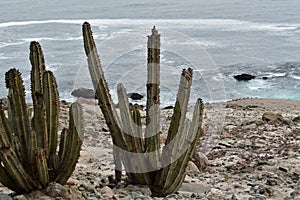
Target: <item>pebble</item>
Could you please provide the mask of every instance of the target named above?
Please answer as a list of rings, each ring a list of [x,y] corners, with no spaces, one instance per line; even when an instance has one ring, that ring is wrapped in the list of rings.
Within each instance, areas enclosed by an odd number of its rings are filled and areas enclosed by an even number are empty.
[[[113,190],[110,188],[106,186],[100,189],[101,195],[103,195],[105,197],[109,198],[113,198],[114,194]]]

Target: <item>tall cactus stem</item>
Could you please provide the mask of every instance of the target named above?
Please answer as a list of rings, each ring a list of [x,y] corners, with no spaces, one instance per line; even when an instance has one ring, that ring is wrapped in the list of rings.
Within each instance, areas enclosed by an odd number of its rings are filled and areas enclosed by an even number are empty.
[[[43,53],[40,44],[37,42],[31,42],[30,47],[30,59],[32,67],[31,74],[31,90],[32,98],[33,102],[34,114],[32,121],[32,126],[35,131],[36,131],[37,137],[38,147],[42,149],[48,149],[47,143],[48,137],[47,128],[46,123],[47,125],[45,114],[45,108],[43,100],[43,75],[45,71],[45,63]]]
[[[47,160],[45,152],[45,150],[38,150],[37,154],[36,155],[36,163],[37,169],[39,176],[39,180],[43,187],[47,186],[47,185],[49,182],[49,176],[48,169]]]
[[[125,137],[123,132],[120,127],[120,122],[119,118],[116,113],[112,99],[106,82],[97,50],[92,34],[92,31],[89,23],[85,22],[82,27],[83,31],[83,36],[85,51],[87,58],[89,70],[97,97],[102,97],[98,98],[100,107],[101,109],[107,124],[111,133],[114,144],[121,148],[125,150],[127,149],[125,141]]]
[[[148,65],[147,68],[148,72],[147,85],[147,94],[146,113],[147,111],[146,118],[146,125],[145,140],[146,152],[154,152],[156,153],[151,153],[149,159],[150,163],[153,167],[157,166],[160,158],[159,151],[160,145],[159,140],[160,142],[160,126],[159,128],[160,122],[160,87],[159,89],[160,81],[160,37],[154,25],[152,30],[152,34],[148,38],[148,44],[147,42],[148,50],[148,57],[147,61]],[[153,177],[154,179],[155,173]]]
[[[25,160],[27,159],[26,155],[27,149],[26,150],[27,144],[27,139],[30,131],[29,126],[28,118],[27,113],[27,106],[25,100],[25,90],[22,79],[21,74],[18,70],[14,69],[12,69],[7,72],[5,76],[6,82],[6,86],[9,90],[9,94],[8,96],[10,107],[9,105],[12,124],[13,124],[12,128],[14,132],[18,137],[20,139],[22,156]]]
[[[82,113],[82,109],[79,103],[74,103],[71,105],[70,112],[70,120],[69,129],[65,136],[66,141],[62,141],[67,143],[66,144],[67,149],[62,149],[66,152],[62,152],[63,157],[62,158],[60,163],[61,165],[59,168],[60,172],[58,176],[56,177],[56,181],[62,184],[65,184],[71,175],[75,168],[78,159],[80,155],[81,146],[83,141],[83,130],[82,123],[83,125]]]
[[[48,167],[54,168],[51,164],[55,162],[56,153],[57,147],[57,142],[58,136],[57,134],[58,130],[58,126],[59,120],[58,122],[59,104],[59,95],[58,93],[56,81],[54,76],[52,72],[46,70],[43,76],[43,99],[45,107],[46,113],[47,129],[49,146],[48,144],[48,152],[50,160],[49,164],[50,166]]]

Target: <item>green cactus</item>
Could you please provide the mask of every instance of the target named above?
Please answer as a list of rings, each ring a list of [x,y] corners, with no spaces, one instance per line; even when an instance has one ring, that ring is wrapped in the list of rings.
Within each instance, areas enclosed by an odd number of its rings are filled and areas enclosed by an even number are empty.
[[[33,102],[33,109],[28,109],[25,100],[25,91],[21,73],[15,69],[10,69],[5,76],[6,86],[8,89],[8,97],[9,103],[7,115],[0,103],[0,161],[4,164],[0,166],[0,182],[12,190],[18,193],[26,193],[36,189],[40,189],[46,187],[49,183],[54,181],[65,185],[75,168],[79,155],[82,143],[82,111],[80,105],[76,102],[71,105],[70,112],[70,120],[69,129],[62,130],[59,149],[57,153],[59,101],[59,96],[55,77],[51,71],[46,71],[45,66],[44,59],[41,47],[38,42],[31,42],[30,47],[30,60],[32,65],[31,76],[31,90]]]
[[[177,98],[166,142],[161,151],[159,142],[160,136],[160,111],[159,107],[160,101],[160,36],[155,28],[152,29],[152,33],[148,38],[148,70],[147,93],[146,118],[146,128],[144,138],[141,126],[141,119],[139,111],[135,109],[131,112],[128,105],[128,98],[126,95],[126,91],[122,84],[118,84],[118,94],[121,122],[115,110],[104,75],[93,37],[89,22],[83,23],[83,35],[85,51],[87,56],[89,70],[99,102],[100,107],[110,130],[114,145],[114,156],[116,168],[116,180],[120,181],[121,174],[119,170],[123,164],[128,176],[132,183],[137,184],[146,184],[150,186],[153,196],[164,196],[176,192],[181,185],[185,177],[185,171],[188,163],[194,153],[197,139],[205,134],[202,131],[203,105],[202,99],[198,99],[194,109],[193,119],[191,123],[187,118],[186,120],[186,115],[190,93],[193,72],[190,68],[182,72]],[[135,154],[137,158],[134,162],[130,156],[125,156],[124,151],[140,154]],[[150,165],[152,170],[145,171]],[[124,150],[122,151],[117,151],[118,147]]]

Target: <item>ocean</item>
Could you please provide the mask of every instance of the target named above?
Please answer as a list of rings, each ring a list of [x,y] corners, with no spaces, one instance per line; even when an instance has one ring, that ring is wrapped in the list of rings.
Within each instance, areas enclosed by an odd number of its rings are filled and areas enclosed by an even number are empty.
[[[181,72],[183,68],[190,67],[194,69],[193,84],[191,94],[191,103],[201,96],[206,102],[222,101],[236,98],[255,97],[300,100],[300,0],[254,0],[250,1],[236,0],[223,1],[219,0],[202,1],[198,0],[187,1],[155,0],[150,1],[132,0],[128,1],[78,0],[62,1],[12,0],[1,3],[0,12],[0,97],[5,97],[7,93],[4,82],[4,74],[11,68],[17,68],[21,71],[26,85],[27,98],[30,102],[30,72],[29,49],[30,41],[38,41],[42,45],[46,63],[46,68],[53,71],[57,79],[61,99],[72,101],[76,99],[69,94],[75,89],[81,87],[92,88],[87,68],[87,63],[82,40],[81,26],[84,21],[90,22],[108,83],[114,100],[116,102],[116,84],[122,82],[129,92],[137,92],[146,95],[147,52],[146,47],[147,35],[151,34],[151,30],[154,24],[161,35],[161,105],[165,106],[174,104]],[[254,80],[243,82],[235,81],[233,75],[246,73],[256,76]]]

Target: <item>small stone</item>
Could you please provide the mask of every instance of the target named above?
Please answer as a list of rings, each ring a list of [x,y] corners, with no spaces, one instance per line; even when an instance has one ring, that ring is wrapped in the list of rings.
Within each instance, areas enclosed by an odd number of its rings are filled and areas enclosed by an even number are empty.
[[[277,168],[281,171],[285,172],[289,171],[285,168],[281,167]]]
[[[209,166],[209,161],[207,157],[203,154],[199,152],[198,152],[196,153],[195,153],[193,158],[195,159],[195,164],[197,165],[198,169],[203,169],[207,168],[208,164]]]
[[[9,195],[5,194],[0,194],[0,200],[12,200],[12,199]],[[24,197],[24,198],[20,200],[26,200],[26,197],[24,195],[20,195]]]
[[[188,165],[186,169],[186,172],[189,173],[200,173],[199,169],[198,168],[194,162],[190,161],[189,160]]]
[[[82,186],[85,190],[90,192],[93,193],[95,192],[95,188],[92,186],[85,183],[83,183]]]
[[[208,193],[206,197],[208,198],[208,200],[223,199],[224,199],[224,195],[222,191],[218,189],[214,188],[212,188],[209,193]]]
[[[51,197],[55,198],[58,197],[62,197],[66,198],[68,193],[68,191],[65,187],[60,184],[56,183],[50,183],[48,187],[45,190],[45,194],[46,194]]]
[[[35,199],[33,200],[52,200],[55,198],[54,197],[48,196],[40,191],[38,190],[36,190],[32,192],[25,195],[27,199],[31,200]],[[58,197],[56,198],[54,199],[67,199],[67,197]]]
[[[27,200],[27,198],[23,195],[17,195],[19,196],[14,196],[13,200]],[[0,199],[2,200],[6,200],[2,198],[0,194]]]
[[[113,198],[114,197],[114,193],[112,189],[107,186],[106,186],[102,188],[101,187],[100,191],[103,196],[109,198]]]
[[[79,181],[75,179],[71,178],[69,178],[67,184],[68,185],[79,185]]]
[[[232,137],[232,133],[231,135],[228,131],[224,130],[221,134],[221,137],[224,138],[231,138]]]
[[[140,186],[139,190],[145,195],[147,196],[151,196],[152,194],[152,193],[149,187],[147,186]]]
[[[287,124],[287,122],[283,117],[281,114],[271,112],[267,112],[263,114],[262,119],[265,122],[271,124],[283,124],[281,123]]]

